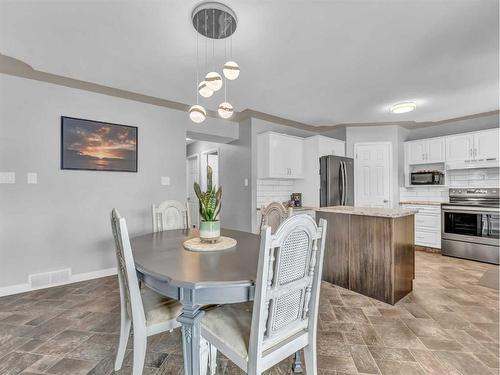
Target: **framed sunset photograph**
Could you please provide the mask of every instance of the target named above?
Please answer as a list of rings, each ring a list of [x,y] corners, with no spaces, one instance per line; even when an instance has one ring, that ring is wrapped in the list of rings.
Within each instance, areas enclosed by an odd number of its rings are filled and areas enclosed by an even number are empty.
[[[109,171],[137,172],[138,160],[138,128],[134,126],[123,125],[63,116],[61,118],[61,169],[78,170]]]

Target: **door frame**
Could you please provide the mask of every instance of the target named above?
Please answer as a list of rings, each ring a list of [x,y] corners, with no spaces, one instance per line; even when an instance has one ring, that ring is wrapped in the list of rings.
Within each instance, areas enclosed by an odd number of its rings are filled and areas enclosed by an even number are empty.
[[[188,204],[188,209],[191,209],[190,205],[189,194],[190,190],[188,190],[194,188],[189,186],[189,160],[192,159],[196,159],[196,163],[198,168],[198,181],[196,182],[200,183],[201,172],[200,169],[200,155],[197,153],[189,155],[186,158],[186,200]],[[199,224],[197,221],[196,225],[198,228]],[[193,220],[193,217],[191,217],[191,220]],[[199,220],[199,215],[198,217],[198,222]]]
[[[393,194],[393,184],[394,180],[393,171],[393,146],[392,142],[384,141],[380,142],[360,142],[354,143],[354,175],[356,179],[358,167],[358,159],[357,155],[358,151],[358,145],[364,145],[362,146],[371,145],[389,145],[389,202],[390,208],[392,208],[394,199]],[[358,185],[355,180],[354,186],[355,184],[354,195],[354,204],[356,207],[358,200]]]
[[[220,186],[221,177],[220,170],[220,163],[221,157],[220,152],[220,148],[216,148],[210,149],[200,152],[199,166],[199,170],[200,174],[199,178],[200,186],[203,180],[201,176],[202,171],[201,168],[203,163],[202,162],[202,158],[207,156],[205,155],[210,154],[211,154],[216,152],[218,157],[217,161],[218,163],[218,172],[217,170],[218,176],[218,186]],[[207,171],[203,171],[204,174]]]

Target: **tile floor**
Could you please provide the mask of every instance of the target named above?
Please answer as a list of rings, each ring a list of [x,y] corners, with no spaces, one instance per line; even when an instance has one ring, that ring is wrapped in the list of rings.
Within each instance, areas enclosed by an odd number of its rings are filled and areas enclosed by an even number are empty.
[[[444,257],[437,254],[417,252],[416,275],[413,292],[393,307],[360,295],[325,283],[322,287],[318,345],[319,373],[323,375],[372,374],[455,374],[470,375],[499,373],[499,298],[497,290],[480,286],[476,283],[486,270],[499,267],[479,263]],[[115,276],[60,287],[0,298],[0,374],[112,374],[114,355],[118,339],[119,317],[119,296]],[[171,333],[154,336],[149,340],[145,374],[182,374],[182,356],[179,329]],[[218,363],[220,374],[241,374],[239,370],[225,358]],[[273,375],[290,373],[290,359],[269,371]],[[126,358],[123,373],[130,373],[131,349]]]

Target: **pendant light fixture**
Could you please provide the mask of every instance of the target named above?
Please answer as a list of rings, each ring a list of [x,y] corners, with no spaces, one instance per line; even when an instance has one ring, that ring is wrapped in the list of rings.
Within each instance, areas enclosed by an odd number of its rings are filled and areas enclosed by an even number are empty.
[[[221,89],[223,84],[221,75],[214,70],[210,72],[205,76],[205,80],[209,88],[214,91],[217,91]],[[212,33],[212,62],[214,65],[215,57],[215,9],[211,9]]]
[[[196,95],[196,105],[191,106],[189,110],[189,116],[192,121],[196,123],[200,123],[204,121],[206,117],[206,111],[204,107],[199,104],[199,84],[198,86],[199,78],[199,63],[198,65],[199,49],[198,35],[197,33],[196,42],[196,82],[197,86]],[[198,17],[196,20],[198,26]]]
[[[223,77],[228,80],[233,80],[238,77],[240,70],[238,64],[232,60],[232,37],[230,43],[231,49],[230,60],[227,59],[227,54],[225,54],[226,61],[222,70],[223,76],[215,70],[216,65],[215,44],[217,40],[225,39],[231,36],[236,30],[237,22],[235,13],[228,7],[223,4],[216,2],[207,2],[199,5],[192,11],[192,21],[197,34],[197,79],[196,83],[197,99],[197,103],[189,109],[189,115],[192,121],[199,123],[203,122],[206,117],[206,110],[198,103],[199,95],[205,98],[211,97],[224,86],[224,100],[219,106],[217,111],[220,117],[226,119],[230,118],[233,114],[234,110],[232,105],[227,100],[227,80],[223,81]],[[205,69],[207,64],[207,45],[208,39],[212,39],[212,70],[207,73],[202,81],[199,81],[198,48],[198,33],[206,38],[205,43]]]
[[[240,73],[240,69],[238,64],[234,61],[232,59],[232,36],[233,32],[231,32],[230,41],[230,58],[231,60],[226,62],[223,67],[223,73],[225,77],[229,80],[234,80],[238,77]],[[231,24],[231,29],[232,27],[232,22]]]

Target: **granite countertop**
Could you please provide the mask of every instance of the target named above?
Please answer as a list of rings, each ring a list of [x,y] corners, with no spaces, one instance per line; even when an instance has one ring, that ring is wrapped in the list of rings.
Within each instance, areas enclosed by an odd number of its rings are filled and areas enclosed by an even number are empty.
[[[395,208],[377,208],[363,207],[341,206],[333,206],[329,207],[324,207],[316,209],[317,212],[325,212],[347,214],[353,215],[370,216],[378,217],[397,218],[406,216],[413,215],[418,212],[416,210]]]
[[[300,207],[285,207],[285,209],[287,209],[292,208],[294,212],[295,211],[306,211],[317,210],[318,208],[319,207],[306,206],[302,206]],[[259,211],[262,209],[259,207],[258,206],[257,211]]]
[[[432,205],[439,206],[443,203],[449,203],[446,201],[423,201],[405,200],[401,200],[400,203],[401,204],[421,205]]]

